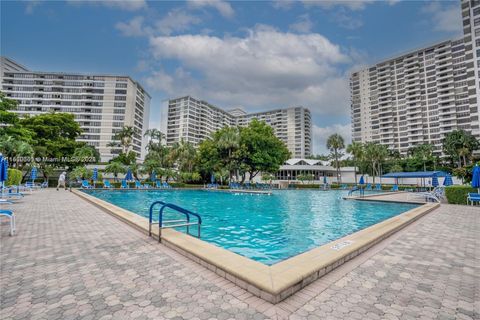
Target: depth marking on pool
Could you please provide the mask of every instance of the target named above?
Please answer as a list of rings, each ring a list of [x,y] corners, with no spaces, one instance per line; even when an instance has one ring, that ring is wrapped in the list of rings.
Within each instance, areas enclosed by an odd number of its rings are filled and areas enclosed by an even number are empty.
[[[350,240],[346,240],[348,241],[345,241],[338,243],[330,248],[334,250],[337,251],[338,251],[345,247],[352,245],[354,242]]]

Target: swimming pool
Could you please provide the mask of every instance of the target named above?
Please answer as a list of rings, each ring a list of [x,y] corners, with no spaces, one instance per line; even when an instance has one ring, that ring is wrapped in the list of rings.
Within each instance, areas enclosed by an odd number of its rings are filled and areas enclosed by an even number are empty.
[[[348,201],[341,199],[348,191],[286,190],[273,191],[272,195],[258,195],[200,190],[157,190],[153,191],[93,190],[85,190],[86,193],[147,218],[150,204],[154,201],[159,200],[175,204],[202,215],[202,240],[206,241],[267,265],[271,265],[365,228],[419,206],[419,205],[403,203],[389,203],[366,201]],[[175,217],[175,213],[169,213],[169,217]]]

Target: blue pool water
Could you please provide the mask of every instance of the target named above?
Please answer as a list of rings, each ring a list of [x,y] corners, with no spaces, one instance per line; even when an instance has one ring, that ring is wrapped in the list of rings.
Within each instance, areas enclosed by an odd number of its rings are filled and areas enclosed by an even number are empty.
[[[271,265],[365,228],[418,206],[414,204],[373,202],[344,200],[340,198],[349,191],[337,191],[295,190],[273,191],[272,195],[235,194],[223,192],[199,190],[119,191],[88,190],[87,193],[118,206],[148,218],[149,206],[155,199],[178,205],[201,215],[203,221],[201,239],[239,254],[266,264]],[[176,214],[170,211],[167,218],[176,218]]]

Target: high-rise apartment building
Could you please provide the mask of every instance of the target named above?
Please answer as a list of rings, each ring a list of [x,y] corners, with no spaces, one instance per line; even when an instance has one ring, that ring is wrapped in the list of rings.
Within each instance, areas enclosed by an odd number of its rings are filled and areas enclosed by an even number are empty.
[[[133,151],[137,153],[139,159],[143,159],[146,145],[144,134],[148,127],[150,107],[150,96],[139,84],[127,76],[105,75],[31,71],[10,59],[1,57],[1,90],[7,97],[17,100],[19,104],[18,109],[13,111],[20,115],[34,115],[53,111],[70,113],[74,114],[76,120],[84,131],[77,141],[85,142],[99,149],[102,161],[107,161],[120,152],[120,148],[112,148],[107,146],[115,134],[125,126],[132,126],[135,130],[132,146]]]
[[[203,101],[188,96],[170,100],[168,104],[168,114],[166,126],[166,135],[167,145],[171,145],[183,139],[195,145],[197,145],[206,138],[210,137],[211,133],[225,126],[246,126],[254,119],[264,121],[273,128],[276,136],[283,141],[291,152],[293,157],[300,158],[305,158],[311,154],[311,115],[308,109],[301,107],[294,107],[255,113],[247,113],[238,108],[228,111],[221,109]]]
[[[479,86],[478,61],[472,61],[477,53],[472,54],[472,42],[477,41],[469,34],[480,34],[480,22],[474,27],[475,21],[480,16],[479,1],[463,1],[462,6],[464,13],[465,37],[453,40],[448,40],[386,60],[352,74],[350,79],[351,95],[352,141],[365,142],[377,142],[406,154],[410,148],[420,144],[428,143],[434,145],[436,154],[442,154],[442,140],[446,134],[454,130],[463,129],[480,138],[479,119]]]

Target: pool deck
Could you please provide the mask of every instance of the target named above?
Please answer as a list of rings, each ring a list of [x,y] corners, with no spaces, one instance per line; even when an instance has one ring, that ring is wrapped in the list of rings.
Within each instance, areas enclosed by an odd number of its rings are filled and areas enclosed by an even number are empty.
[[[49,189],[34,192],[13,206],[17,216],[17,236],[8,237],[8,226],[2,222],[0,257],[1,268],[0,319],[261,319],[478,319],[480,315],[480,211],[479,207],[443,205],[276,305],[266,302],[202,266],[170,249],[71,193]]]

